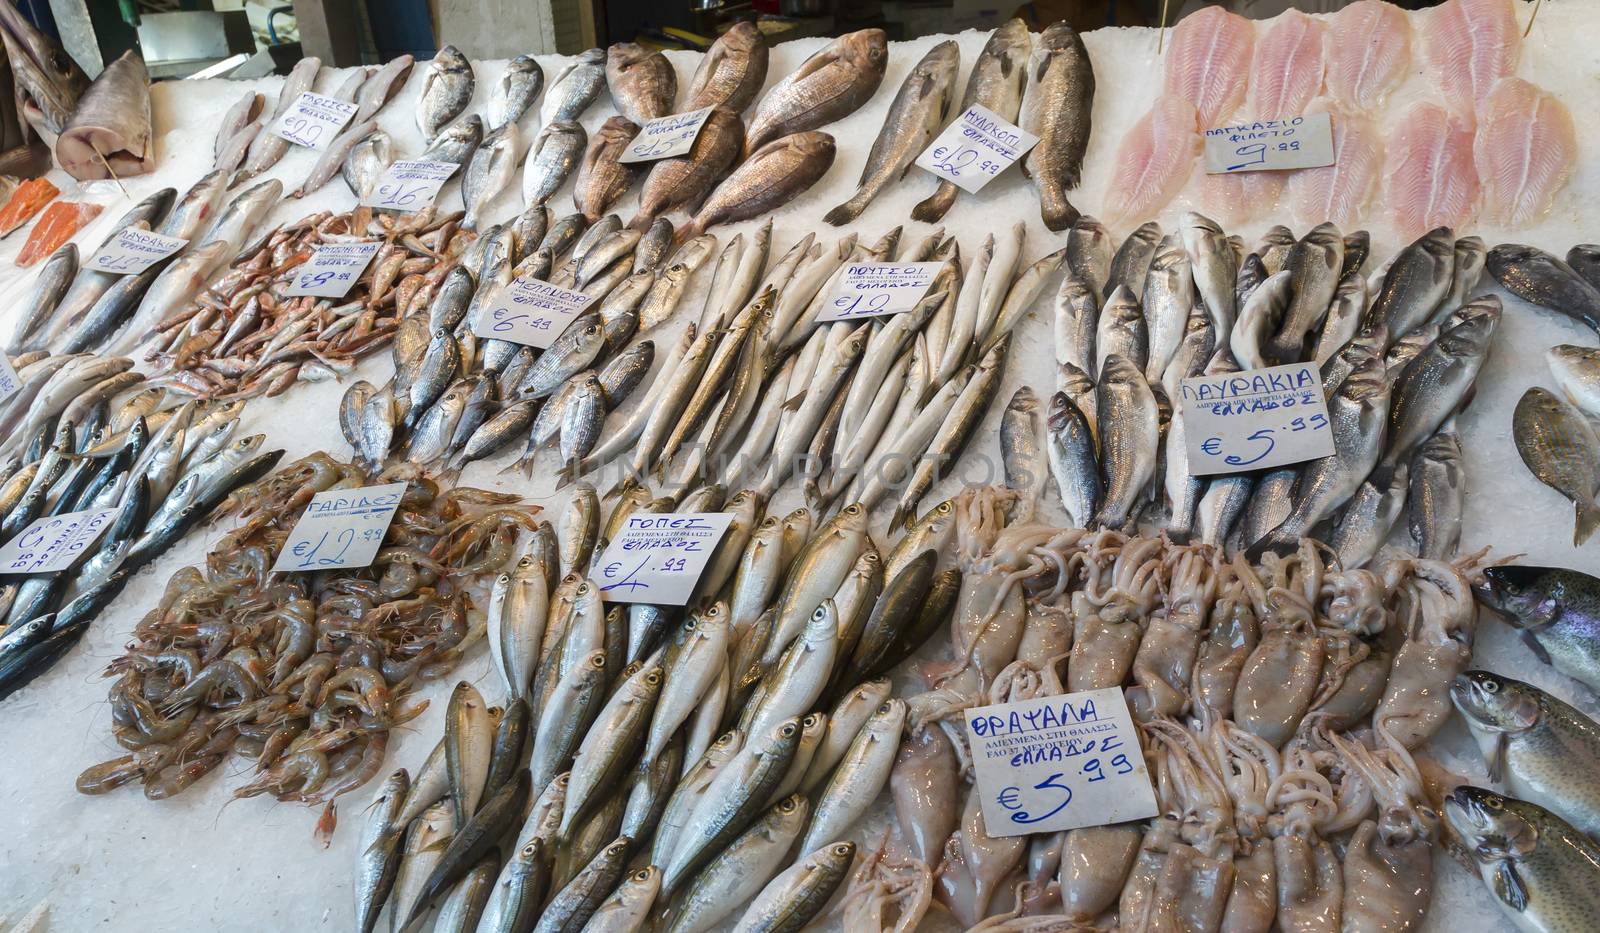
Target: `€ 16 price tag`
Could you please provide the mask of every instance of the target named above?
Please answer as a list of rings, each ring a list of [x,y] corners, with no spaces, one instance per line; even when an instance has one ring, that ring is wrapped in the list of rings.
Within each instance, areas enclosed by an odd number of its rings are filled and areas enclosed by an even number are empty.
[[[22,385],[19,377],[9,358],[4,353],[0,353],[0,402],[5,401],[18,392]]]
[[[358,110],[357,105],[335,98],[307,91],[302,93],[273,125],[272,133],[294,144],[318,150],[325,149]]]
[[[399,482],[377,486],[331,490],[315,495],[292,530],[272,569],[276,572],[310,571],[341,568],[361,568],[370,565],[381,547],[387,529],[407,488],[407,483]]]
[[[564,288],[536,278],[526,277],[516,279],[500,290],[473,324],[473,332],[479,337],[505,340],[542,349],[550,347],[571,322],[578,317],[593,300],[591,296]]]
[[[378,242],[359,242],[355,243],[326,243],[317,247],[312,256],[296,270],[295,276],[284,294],[288,296],[307,295],[334,298],[342,298],[360,276],[380,247]]]
[[[186,239],[168,236],[140,228],[123,228],[111,242],[104,244],[87,265],[91,270],[115,274],[137,274],[145,271],[155,264],[180,250],[188,243]]]
[[[976,193],[1009,166],[1023,157],[1038,141],[1037,137],[1008,122],[987,108],[975,103],[942,131],[914,163],[920,167],[953,183],[969,193]]]
[[[1298,463],[1331,456],[1335,451],[1320,372],[1313,363],[1296,363],[1224,375],[1191,377],[1181,381],[1179,393],[1190,475],[1198,476],[1244,472]]]
[[[1334,165],[1330,115],[1325,112],[1275,120],[1267,120],[1204,130],[1204,148],[1206,172],[1210,174],[1227,174],[1251,171],[1300,169]]]
[[[456,163],[421,160],[400,160],[392,162],[361,204],[375,208],[407,212],[420,212],[433,204],[441,188],[460,167]]]
[[[914,263],[851,263],[846,266],[831,294],[828,303],[817,317],[817,322],[825,322],[896,314],[913,309],[922,300],[944,262],[918,262]]]
[[[67,569],[111,525],[120,508],[67,513],[38,519],[0,548],[0,573],[23,574],[51,573]]]
[[[1159,810],[1136,732],[1121,689],[1114,687],[965,710],[967,730],[986,831],[995,837],[1054,832],[1153,817]]]
[[[679,513],[657,514],[635,513],[626,520],[624,528],[607,547],[599,564],[599,582],[603,599],[612,602],[684,605],[690,600],[700,577],[717,544],[733,520],[733,513]]]
[[[617,161],[623,163],[636,163],[680,156],[688,153],[712,110],[708,107],[688,112],[661,117],[648,121],[629,144],[625,152]]]

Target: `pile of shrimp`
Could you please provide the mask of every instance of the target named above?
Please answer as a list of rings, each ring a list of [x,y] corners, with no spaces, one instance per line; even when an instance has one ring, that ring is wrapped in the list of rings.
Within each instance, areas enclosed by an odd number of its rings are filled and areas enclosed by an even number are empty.
[[[535,530],[537,506],[519,504],[518,497],[461,487],[445,491],[408,464],[374,475],[317,452],[233,494],[220,510],[240,522],[207,556],[204,569],[189,566],[173,574],[158,605],[140,621],[125,652],[107,670],[113,736],[129,754],[85,769],[76,782],[82,794],[100,794],[137,779],[151,800],[180,794],[234,753],[255,760],[255,777],[235,792],[236,799],[268,793],[280,800],[330,805],[379,773],[390,730],[418,715],[427,703],[407,704],[406,695],[420,682],[444,676],[483,635],[481,616],[469,617],[473,597],[505,562],[521,532]],[[402,481],[409,484],[374,562],[366,568],[284,573],[269,569],[307,505],[317,492]]]

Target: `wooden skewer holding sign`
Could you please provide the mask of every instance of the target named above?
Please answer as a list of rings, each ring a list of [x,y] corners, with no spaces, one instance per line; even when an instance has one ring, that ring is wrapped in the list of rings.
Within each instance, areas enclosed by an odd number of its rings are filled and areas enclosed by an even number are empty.
[[[1530,34],[1538,13],[1544,0],[1535,0],[1532,12],[1528,23],[1522,35],[1524,39]]]
[[[121,181],[109,164],[109,162],[91,139],[89,145],[106,170],[109,176],[116,184],[121,191],[124,197],[131,200],[131,195]]]
[[[1158,25],[1158,56],[1164,51],[1164,40],[1165,24],[1168,16],[1169,8],[1169,0],[1162,0],[1161,10]]]

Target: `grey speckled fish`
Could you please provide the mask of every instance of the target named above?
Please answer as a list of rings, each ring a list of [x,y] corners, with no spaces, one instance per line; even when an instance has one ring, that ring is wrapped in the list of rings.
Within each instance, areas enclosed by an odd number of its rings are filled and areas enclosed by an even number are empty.
[[[1077,32],[1065,22],[1057,22],[1044,30],[1032,53],[1029,65],[1031,81],[1021,112],[1022,128],[1040,139],[1023,160],[1022,167],[1039,192],[1042,219],[1048,230],[1065,231],[1080,215],[1066,195],[1079,184],[1084,156],[1090,137],[1095,78],[1090,58]]]
[[[1504,913],[1518,929],[1531,933],[1547,931],[1585,931],[1600,928],[1600,845],[1544,808],[1481,788],[1462,785],[1445,796],[1442,812],[1454,835]]]
[[[1479,602],[1500,614],[1507,623],[1522,631],[1524,641],[1542,661],[1600,694],[1600,578],[1576,570],[1554,567],[1503,564],[1483,568],[1483,582],[1474,588]]]
[[[426,142],[432,143],[444,127],[465,111],[473,95],[475,84],[475,73],[469,60],[453,44],[442,47],[429,64],[417,101],[417,122]]]
[[[1575,512],[1574,546],[1583,544],[1600,526],[1600,503],[1596,503],[1596,494],[1600,489],[1600,440],[1583,415],[1547,390],[1536,387],[1529,389],[1518,402],[1513,418],[1513,435],[1518,451],[1529,470],[1543,483],[1559,492],[1573,503]]]

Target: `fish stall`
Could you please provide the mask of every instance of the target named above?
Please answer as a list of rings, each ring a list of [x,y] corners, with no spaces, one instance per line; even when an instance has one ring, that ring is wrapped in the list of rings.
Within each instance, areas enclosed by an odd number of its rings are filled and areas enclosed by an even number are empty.
[[[0,930],[179,929],[586,931],[1594,930],[1600,923],[1600,259],[1595,10],[1582,3],[1450,0],[1423,12],[1360,0],[1334,13],[1251,20],[1208,6],[1164,29],[1024,27],[889,42],[879,29],[771,45],[749,23],[729,29],[706,55],[634,46],[486,61],[449,46],[432,60],[339,70],[305,58],[286,77],[151,83],[134,54],[91,81],[56,62],[6,2],[0,22],[31,147],[0,158],[17,176],[0,189],[0,609]]]

